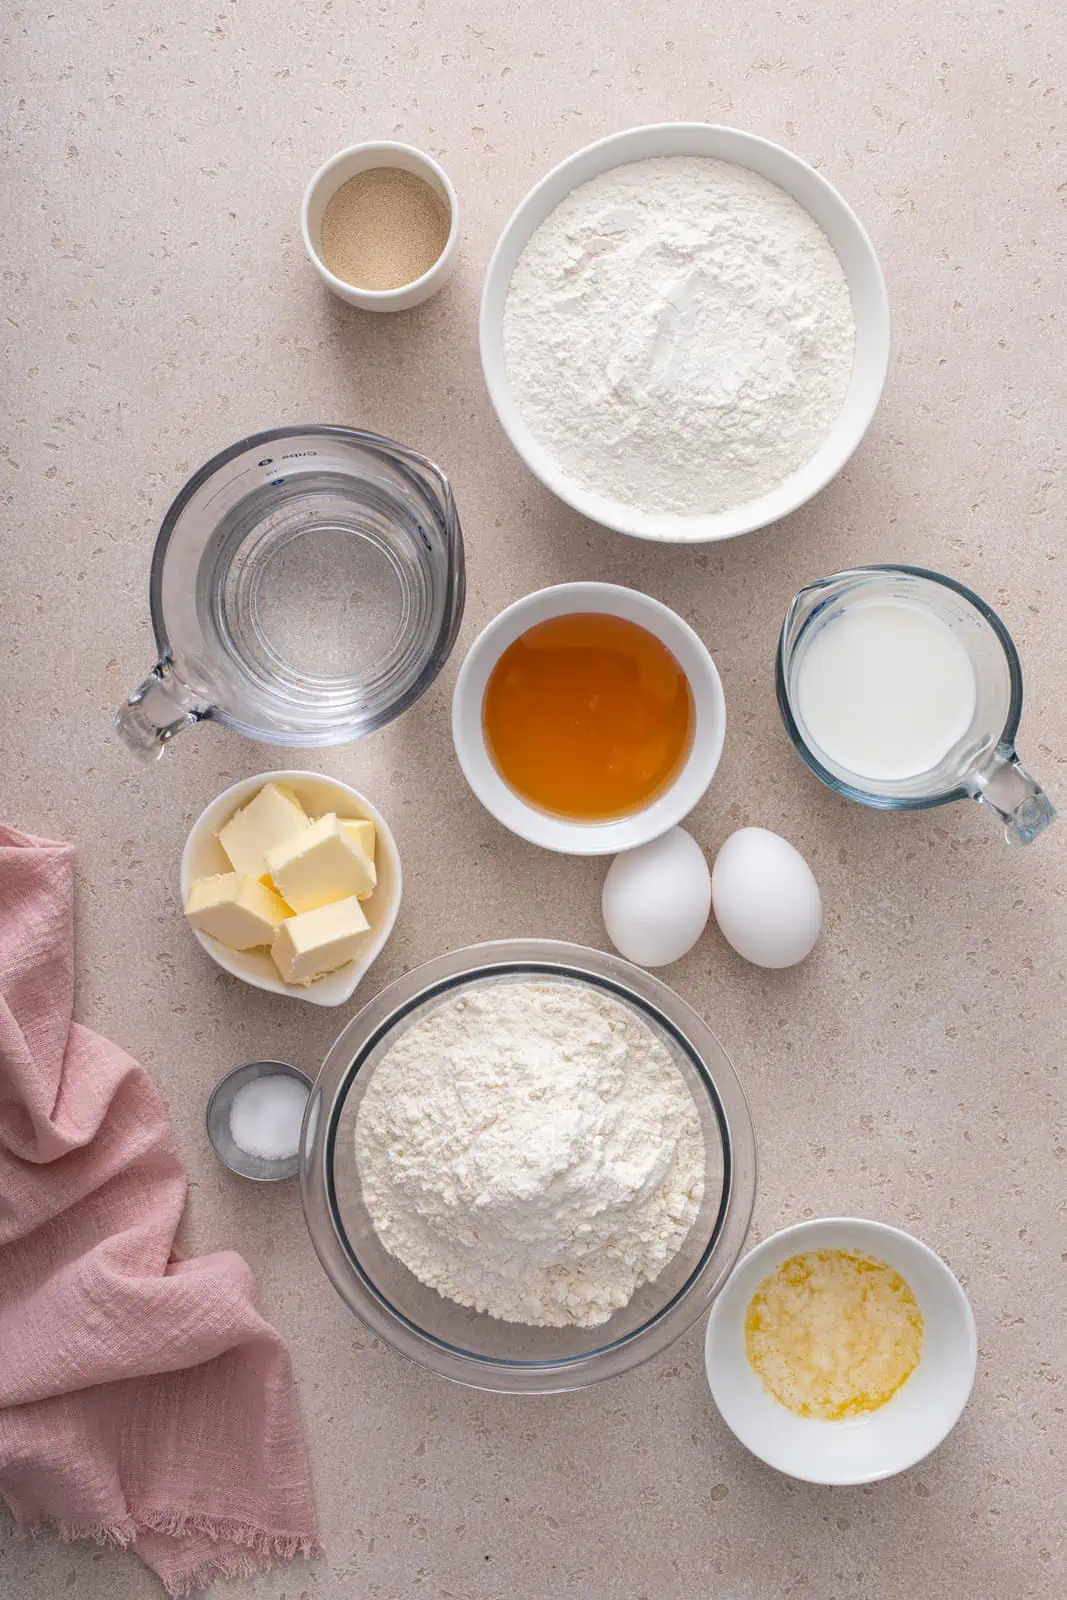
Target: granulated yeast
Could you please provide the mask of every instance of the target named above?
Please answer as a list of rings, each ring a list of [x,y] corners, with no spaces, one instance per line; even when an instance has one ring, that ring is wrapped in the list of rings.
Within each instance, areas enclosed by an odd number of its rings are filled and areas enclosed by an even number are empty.
[[[327,204],[322,223],[320,254],[326,266],[337,277],[359,289],[386,290],[403,287],[423,275],[440,257],[448,238],[450,220],[446,209],[432,188],[416,174],[398,168],[380,167],[361,172],[342,185]]]

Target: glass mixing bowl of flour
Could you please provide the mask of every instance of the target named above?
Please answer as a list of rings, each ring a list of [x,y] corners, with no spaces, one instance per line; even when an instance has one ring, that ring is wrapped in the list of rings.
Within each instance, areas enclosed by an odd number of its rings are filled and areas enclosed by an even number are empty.
[[[740,1082],[725,1052],[703,1020],[665,984],[617,957],[579,946],[544,940],[512,940],[473,946],[439,957],[388,986],[347,1025],[327,1057],[309,1101],[302,1137],[300,1185],[307,1226],[321,1263],[344,1301],[377,1335],[419,1364],[451,1380],[495,1392],[542,1394],[584,1388],[625,1371],[668,1348],[710,1306],[739,1256],[750,1221],[755,1196],[756,1154],[751,1118]],[[553,981],[624,1009],[666,1051],[692,1099],[703,1140],[703,1190],[698,1209],[680,1247],[655,1279],[642,1284],[626,1305],[595,1326],[533,1326],[476,1312],[428,1287],[382,1245],[365,1202],[356,1154],[356,1133],[361,1104],[383,1060],[412,1027],[458,999],[483,994],[490,985]]]

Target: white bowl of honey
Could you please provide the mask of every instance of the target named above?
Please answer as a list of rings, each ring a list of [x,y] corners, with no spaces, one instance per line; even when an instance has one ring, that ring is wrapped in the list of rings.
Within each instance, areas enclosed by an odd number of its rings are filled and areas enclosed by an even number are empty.
[[[545,848],[572,855],[614,854],[657,838],[682,820],[703,796],[717,769],[725,734],[725,704],[719,675],[708,650],[693,629],[665,605],[638,591],[605,583],[581,582],[550,587],[525,596],[500,613],[474,641],[460,670],[453,697],[453,739],[463,774],[485,808],[516,835]]]

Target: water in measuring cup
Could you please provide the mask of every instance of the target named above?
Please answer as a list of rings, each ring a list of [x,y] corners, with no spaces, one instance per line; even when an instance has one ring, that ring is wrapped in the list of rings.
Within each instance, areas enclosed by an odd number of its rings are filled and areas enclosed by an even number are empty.
[[[197,612],[206,647],[235,694],[268,715],[281,707],[310,721],[334,721],[371,707],[386,695],[434,624],[434,599],[426,562],[427,539],[413,508],[378,483],[327,471],[305,473],[282,485],[268,484],[252,490],[223,518],[201,557],[196,580]]]
[[[813,636],[798,664],[795,691],[796,708],[808,738],[840,768],[870,781],[898,781],[931,771],[967,733],[975,713],[977,686],[971,658],[950,627],[930,611],[902,600],[888,599],[855,604],[824,624]]]

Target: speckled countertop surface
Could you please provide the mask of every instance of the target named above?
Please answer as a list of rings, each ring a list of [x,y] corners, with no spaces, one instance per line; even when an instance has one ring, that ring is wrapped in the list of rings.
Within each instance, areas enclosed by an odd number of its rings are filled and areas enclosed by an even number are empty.
[[[809,780],[786,743],[773,702],[771,650],[788,597],[806,579],[866,559],[914,560],[959,575],[1001,608],[1028,674],[1023,756],[1067,802],[1063,267],[1065,124],[1060,7],[903,0],[878,12],[846,0],[783,10],[765,0],[728,12],[705,4],[395,0],[395,4],[92,0],[51,9],[17,3],[0,26],[4,86],[0,308],[7,359],[0,431],[3,579],[0,816],[79,845],[78,1014],[144,1060],[167,1097],[193,1186],[182,1243],[191,1250],[236,1245],[256,1267],[263,1308],[292,1341],[329,1555],[233,1589],[268,1600],[544,1600],[777,1600],[781,1596],[1027,1600],[1067,1593],[1063,1522],[1067,1212],[1063,1090],[1066,830],[1015,853],[974,805],[897,818],[850,808]],[[468,794],[451,754],[446,708],[461,650],[500,606],[543,582],[596,576],[642,587],[683,612],[708,642],[723,675],[731,724],[721,771],[691,825],[710,852],[741,822],[778,828],[808,856],[825,892],[827,930],[812,961],[782,976],[747,968],[711,933],[669,977],[722,1036],[750,1095],[762,1148],[757,1233],[812,1214],[855,1211],[904,1224],[945,1254],[971,1293],[981,1338],[977,1387],[959,1429],[927,1464],[884,1486],[832,1492],[783,1480],[745,1455],[709,1405],[697,1329],[661,1360],[596,1392],[532,1404],[468,1393],[425,1376],[368,1336],[330,1289],[307,1243],[295,1191],[245,1188],[216,1165],[202,1132],[203,1101],[223,1067],[255,1055],[283,1055],[313,1071],[345,1018],[241,989],[206,961],[180,920],[175,873],[187,825],[225,784],[288,759],[209,726],[182,740],[157,768],[140,769],[111,738],[110,709],[152,660],[146,597],[149,550],[162,513],[187,475],[220,447],[261,426],[308,419],[364,424],[419,446],[450,471],[465,525],[472,588],[459,649],[431,694],[384,734],[311,762],[366,789],[394,824],[409,888],[394,938],[364,992],[454,944],[527,932],[598,943],[601,866],[541,854],[501,831]],[[523,470],[491,416],[476,357],[476,306],[484,264],[508,212],[547,166],[591,139],[633,123],[672,118],[728,121],[785,142],[823,169],[859,211],[882,255],[895,315],[895,349],[885,401],[865,445],[837,483],[784,526],[717,549],[650,549],[594,528],[563,509]],[[327,296],[303,258],[295,219],[305,178],[337,146],[373,135],[410,138],[446,163],[465,208],[461,265],[443,296],[402,319],[363,318]],[[150,1600],[156,1583],[128,1554],[16,1541],[0,1511],[0,1591],[6,1600]]]

